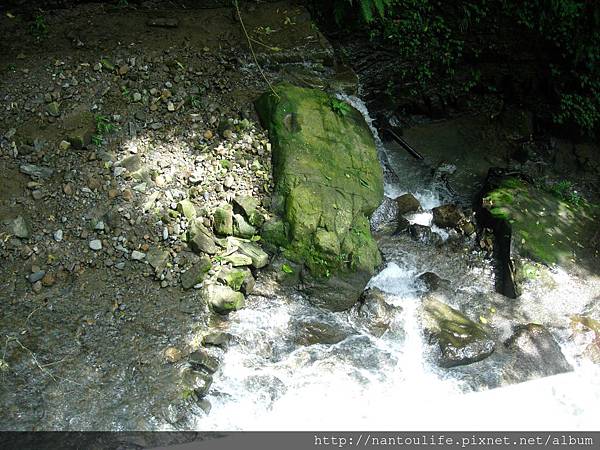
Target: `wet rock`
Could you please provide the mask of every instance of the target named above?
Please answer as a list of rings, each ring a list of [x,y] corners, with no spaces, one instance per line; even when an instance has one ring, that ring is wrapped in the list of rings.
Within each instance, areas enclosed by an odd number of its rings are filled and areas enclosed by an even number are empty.
[[[438,363],[441,367],[447,368],[462,365],[470,364],[486,358],[492,354],[495,348],[495,342],[480,325],[472,321],[459,311],[441,302],[431,295],[423,300],[424,322],[425,328],[432,338],[439,346],[441,353],[441,357]]]
[[[212,266],[210,258],[206,257],[202,257],[200,261],[196,263],[185,272],[181,274],[181,281],[183,289],[190,289],[196,285],[200,283],[205,279],[206,275]]]
[[[431,230],[431,228],[427,226],[418,224],[411,224],[408,228],[409,233],[413,239],[426,243],[433,244],[438,244],[442,242],[441,238],[438,234]]]
[[[182,357],[182,351],[175,347],[168,347],[164,352],[164,356],[167,361],[171,363],[174,363],[179,361]]]
[[[436,274],[432,272],[426,272],[418,276],[418,278],[426,287],[429,292],[434,292],[440,290],[446,290],[450,288],[450,281],[440,277]]]
[[[357,309],[357,316],[362,324],[368,329],[370,333],[377,337],[381,337],[390,327],[394,320],[395,316],[401,312],[402,308],[391,305],[386,301],[386,293],[377,288],[369,288],[363,294]]]
[[[199,398],[203,398],[208,392],[212,384],[213,380],[211,376],[203,372],[195,370],[191,368],[185,368],[183,375],[183,382],[187,389],[193,390],[198,397]]]
[[[408,213],[418,211],[421,207],[419,201],[415,198],[413,194],[407,193],[396,198],[395,200],[397,207],[397,213],[400,217]]]
[[[21,239],[28,239],[30,236],[30,230],[28,225],[26,221],[22,216],[19,216],[12,221],[11,230],[12,234]]]
[[[189,362],[192,367],[197,370],[203,370],[210,374],[214,373],[218,370],[219,364],[219,360],[215,357],[211,356],[206,350],[201,349],[194,352],[189,355]]]
[[[197,219],[192,223],[188,232],[188,242],[192,250],[197,253],[206,253],[210,255],[217,253],[217,247],[215,243],[214,237],[210,231],[204,226],[201,220]]]
[[[245,306],[244,295],[240,292],[235,291],[227,286],[214,284],[205,287],[202,292],[203,297],[211,307],[215,311],[219,313],[224,314],[243,308]]]
[[[461,209],[456,205],[451,204],[447,205],[443,205],[432,209],[433,215],[433,223],[441,228],[448,228],[455,229],[459,228],[460,223],[464,220],[464,215]]]
[[[31,164],[24,164],[20,166],[20,171],[25,174],[34,178],[46,179],[51,177],[55,171],[52,169],[47,167],[39,166]]]
[[[511,337],[503,345],[510,351],[512,358],[511,362],[503,367],[502,379],[508,383],[516,383],[566,372],[574,370],[564,356],[559,345],[548,330],[542,325],[530,323],[530,324],[518,326]]]
[[[202,342],[203,345],[206,346],[227,347],[231,340],[232,339],[232,335],[228,333],[220,331],[216,331],[207,334],[203,337]]]
[[[223,236],[228,236],[233,235],[233,211],[231,205],[225,205],[220,207],[215,210],[213,218],[215,234]]]
[[[296,326],[298,327],[297,336],[295,340],[297,345],[309,346],[318,344],[329,345],[337,344],[346,338],[352,333],[351,330],[342,327],[338,324],[333,325],[323,322],[318,322],[308,322],[300,323]]]
[[[272,219],[264,223],[261,230],[261,237],[263,242],[272,247],[278,248],[284,246],[288,241],[286,229],[284,222],[276,219]]]

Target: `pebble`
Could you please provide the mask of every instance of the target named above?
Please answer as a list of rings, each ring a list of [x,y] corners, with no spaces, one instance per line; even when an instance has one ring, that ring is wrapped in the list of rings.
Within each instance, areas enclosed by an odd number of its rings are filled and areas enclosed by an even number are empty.
[[[133,198],[133,194],[131,190],[127,189],[125,189],[122,193],[122,198],[126,201],[131,201]]]
[[[133,95],[133,100],[134,102],[138,102],[141,101],[142,97],[140,93],[139,92],[135,92]]]
[[[32,284],[35,283],[43,278],[45,274],[45,271],[41,270],[39,271],[37,271],[29,275],[29,280]]]
[[[146,254],[142,252],[135,250],[131,253],[131,259],[138,261],[139,261],[143,260],[146,256]]]
[[[105,229],[105,225],[103,221],[98,221],[94,227],[95,230],[99,230],[101,231]]]
[[[89,245],[90,249],[97,251],[102,249],[102,243],[99,239],[96,239],[91,241],[90,240]]]
[[[206,130],[203,135],[205,139],[207,139],[208,140],[213,138],[213,134],[211,130]]]
[[[57,242],[61,242],[63,239],[63,230],[58,229],[60,230],[55,231],[53,236],[55,241]]]
[[[162,236],[163,240],[167,240],[169,237],[168,227],[164,227],[162,232]]]
[[[38,282],[33,283],[32,288],[35,293],[37,293],[41,292],[42,288],[42,282],[40,281],[36,281]]]

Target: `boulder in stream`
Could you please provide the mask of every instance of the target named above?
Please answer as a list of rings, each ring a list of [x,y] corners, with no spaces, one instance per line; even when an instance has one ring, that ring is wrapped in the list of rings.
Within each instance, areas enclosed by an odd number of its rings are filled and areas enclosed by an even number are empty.
[[[438,300],[433,296],[427,296],[423,302],[425,329],[438,344],[441,352],[441,357],[438,363],[442,367],[448,367],[470,364],[484,359],[491,355],[495,349],[495,342],[484,328],[464,315],[459,311]]]
[[[397,215],[402,216],[409,213],[418,211],[421,207],[419,201],[415,198],[413,194],[407,193],[396,198],[395,200],[397,207]]]
[[[573,370],[563,354],[559,345],[554,339],[551,333],[542,325],[531,323],[517,326],[513,334],[503,345],[510,351],[512,358],[511,362],[504,366],[502,376],[504,383],[515,383],[571,371]]]
[[[304,289],[315,304],[335,311],[349,309],[358,299],[368,281],[381,261],[380,253],[370,231],[369,217],[383,200],[383,175],[372,134],[362,115],[350,105],[320,90],[295,87],[289,84],[279,84],[258,99],[255,105],[264,127],[268,129],[273,147],[273,172],[275,184],[272,206],[275,212],[283,221],[287,239],[276,243],[283,244],[285,256],[290,260],[303,263],[309,269],[303,272]]]
[[[224,314],[243,308],[245,306],[244,295],[240,292],[234,291],[231,287],[216,284],[212,284],[203,288],[202,296],[205,299],[212,309],[219,313]]]

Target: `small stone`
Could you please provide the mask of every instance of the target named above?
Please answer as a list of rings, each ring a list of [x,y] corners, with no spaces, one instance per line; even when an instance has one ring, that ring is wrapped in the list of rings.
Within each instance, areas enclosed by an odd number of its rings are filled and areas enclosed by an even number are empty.
[[[29,228],[25,220],[22,216],[18,216],[12,223],[12,233],[17,237],[21,239],[27,239],[30,237],[30,233]]]
[[[60,107],[58,103],[56,102],[50,102],[46,107],[46,111],[50,116],[54,117],[58,117],[60,114]]]
[[[223,186],[228,189],[232,188],[235,182],[233,176],[229,175],[227,175],[223,183]]]
[[[99,63],[94,64],[93,69],[94,71],[98,71],[97,72],[102,70],[102,64],[98,62]]]
[[[40,178],[44,179],[46,178],[50,178],[54,172],[54,170],[50,168],[35,165],[31,164],[24,164],[20,166],[20,171],[25,174],[34,178]]]
[[[122,64],[124,65],[119,66],[118,73],[122,76],[127,74],[129,70],[129,66],[126,64]]]
[[[178,349],[175,347],[168,347],[164,352],[165,359],[170,363],[174,363],[182,359],[182,352]]]
[[[42,282],[40,281],[38,281],[34,283],[33,282],[32,289],[35,293],[37,293],[41,292],[42,288]]]
[[[71,196],[73,193],[73,188],[72,184],[68,183],[64,185],[63,186],[63,191],[65,194],[66,195]]]
[[[203,135],[205,139],[209,140],[213,138],[213,132],[210,130],[206,130]]]
[[[29,275],[29,280],[32,284],[40,280],[44,277],[46,271],[40,270]]]
[[[116,189],[111,189],[108,191],[108,195],[109,199],[113,199],[117,197],[118,195],[118,190]]]
[[[32,196],[34,200],[40,200],[44,197],[44,193],[40,190],[35,190],[31,192]]]
[[[190,221],[194,220],[197,215],[196,209],[193,203],[188,199],[184,199],[177,204],[177,211],[181,213]]]
[[[122,193],[122,197],[125,201],[129,201],[133,200],[133,194],[131,190],[129,189],[125,189]]]
[[[55,284],[55,278],[52,274],[48,273],[47,272],[41,280],[42,285],[46,287],[49,287]]]
[[[142,96],[139,92],[135,92],[132,97],[133,101],[136,102],[140,102],[142,98]]]
[[[89,244],[90,249],[95,250],[93,251],[98,251],[102,249],[102,242],[98,239],[97,239],[90,241]]]
[[[70,149],[71,145],[70,141],[62,140],[59,145],[59,149],[63,151],[66,151]]]
[[[146,254],[142,252],[135,250],[131,253],[131,259],[138,261],[139,261],[143,260],[146,256]]]
[[[163,227],[162,236],[163,240],[168,240],[169,236],[169,232],[167,227]]]
[[[168,111],[172,112],[175,111],[175,107],[173,103],[169,101],[167,104],[167,107]]]
[[[94,227],[95,230],[103,231],[105,229],[105,225],[103,221],[97,221]]]
[[[61,242],[63,239],[63,230],[58,229],[60,230],[55,231],[53,235],[54,238],[56,242]]]

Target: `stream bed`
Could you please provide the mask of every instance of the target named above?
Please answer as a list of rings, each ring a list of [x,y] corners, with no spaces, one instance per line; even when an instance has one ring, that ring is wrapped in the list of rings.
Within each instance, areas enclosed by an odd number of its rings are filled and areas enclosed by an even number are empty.
[[[576,278],[559,270],[547,272],[554,280],[552,291],[547,284],[531,282],[518,303],[495,293],[493,268],[490,260],[469,240],[438,229],[432,229],[444,243],[436,246],[403,234],[379,236],[379,245],[384,257],[383,269],[371,279],[368,287],[381,289],[393,314],[384,334],[374,332],[355,306],[350,312],[334,313],[312,306],[308,300],[292,290],[276,288],[264,280],[258,280],[258,295],[250,296],[246,308],[230,315],[227,330],[233,337],[207,398],[213,406],[209,414],[199,413],[190,426],[198,430],[406,429],[478,429],[594,429],[600,412],[600,368],[579,358],[581,343],[574,342],[568,327],[568,318],[593,304],[599,280]],[[507,339],[516,323],[541,322],[550,329],[574,371],[508,386],[500,381],[505,359],[500,355],[474,364],[445,369],[436,365],[436,347],[427,340],[422,328],[421,301],[427,289],[418,277],[425,272],[433,272],[450,281],[456,294],[450,303],[474,317],[488,315],[498,339]],[[391,145],[384,146],[373,129],[376,142],[386,170],[385,193],[389,200],[409,191],[420,201],[423,210],[408,217],[411,223],[431,226],[431,209],[453,200],[452,195],[427,167]],[[374,215],[373,227],[385,220],[387,200]],[[349,101],[370,120],[364,104],[356,98],[344,97]]]

